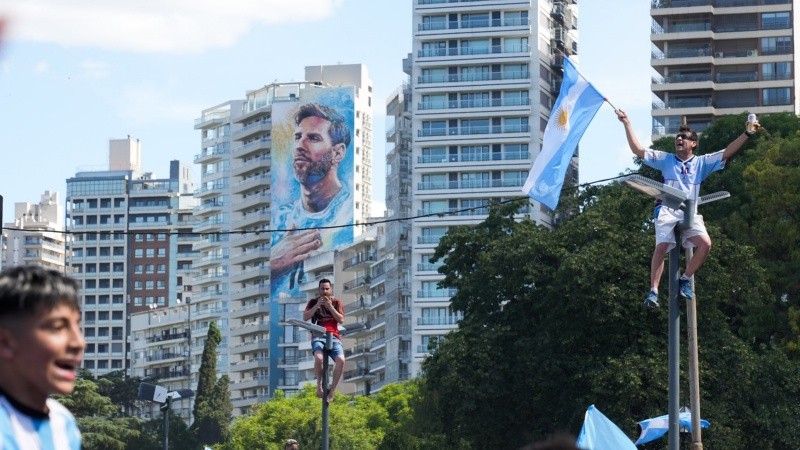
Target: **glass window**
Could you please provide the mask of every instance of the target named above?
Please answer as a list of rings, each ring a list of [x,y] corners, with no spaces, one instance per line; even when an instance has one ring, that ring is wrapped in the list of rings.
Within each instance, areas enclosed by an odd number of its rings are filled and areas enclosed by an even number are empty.
[[[761,28],[766,30],[769,29],[783,29],[790,28],[790,19],[789,12],[774,12],[770,13],[761,13]]]
[[[474,40],[461,40],[461,54],[464,55],[487,54],[491,53],[491,39],[476,39]]]
[[[792,75],[791,66],[791,62],[777,62],[773,63],[766,63],[762,64],[762,78],[764,81],[783,80],[791,79]]]
[[[421,29],[424,31],[431,30],[442,30],[447,28],[446,20],[446,15],[436,15],[434,16],[423,16]]]
[[[786,105],[791,104],[791,89],[787,87],[785,88],[768,88],[763,90],[762,101],[762,105],[766,106],[777,105]]]

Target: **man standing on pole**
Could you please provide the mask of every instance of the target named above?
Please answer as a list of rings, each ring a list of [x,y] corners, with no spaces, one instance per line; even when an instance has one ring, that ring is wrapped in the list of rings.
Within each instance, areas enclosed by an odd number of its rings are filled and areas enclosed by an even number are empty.
[[[641,145],[634,133],[627,114],[619,108],[616,115],[624,126],[628,143],[633,153],[643,160],[644,164],[661,171],[665,184],[683,191],[695,205],[699,195],[700,185],[711,173],[724,168],[726,163],[761,126],[755,120],[750,125],[752,132],[747,129],[724,149],[711,154],[699,155],[694,154],[698,144],[698,134],[683,124],[675,138],[675,154],[645,148]],[[656,234],[656,245],[651,262],[651,283],[650,290],[644,301],[644,305],[649,308],[658,308],[658,287],[664,267],[664,258],[668,251],[675,246],[674,229],[683,219],[683,211],[666,207],[660,203],[655,207],[654,215]],[[711,243],[701,215],[695,215],[692,228],[681,231],[682,244],[684,248],[697,247],[680,280],[680,296],[691,300],[694,296],[691,281],[693,276],[706,259],[711,250]]]
[[[333,297],[332,282],[324,277],[318,284],[318,296],[308,301],[303,316],[303,320],[307,321],[311,320],[314,324],[322,326],[332,334],[332,342],[330,356],[334,361],[333,380],[326,401],[331,404],[334,399],[335,391],[342,374],[345,362],[344,350],[340,340],[338,325],[344,322],[344,311],[341,301]],[[314,368],[317,384],[317,396],[321,398],[324,394],[323,377],[323,360],[325,356],[325,336],[316,336],[312,337],[312,350],[315,359]]]

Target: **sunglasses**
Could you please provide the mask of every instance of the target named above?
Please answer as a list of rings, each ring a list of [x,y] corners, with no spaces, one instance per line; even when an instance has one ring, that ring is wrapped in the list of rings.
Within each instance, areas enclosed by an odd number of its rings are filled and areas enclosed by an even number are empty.
[[[677,134],[675,138],[676,140],[679,139],[694,141],[696,141],[696,140],[692,135],[688,134]]]

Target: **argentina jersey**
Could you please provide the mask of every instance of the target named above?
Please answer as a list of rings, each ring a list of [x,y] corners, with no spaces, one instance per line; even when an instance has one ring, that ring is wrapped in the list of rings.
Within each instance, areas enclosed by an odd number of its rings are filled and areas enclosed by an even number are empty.
[[[664,184],[678,189],[687,194],[689,199],[698,200],[701,183],[713,172],[723,169],[725,165],[723,158],[724,149],[711,154],[695,155],[685,161],[680,160],[675,154],[656,150],[649,149],[644,151],[644,163],[649,166],[660,171],[664,179]]]
[[[47,405],[50,414],[38,414],[34,411],[29,411],[23,406],[11,401],[5,395],[0,395],[0,450],[80,450],[81,446],[80,434],[75,420],[71,413],[62,405],[54,399],[47,399]]]

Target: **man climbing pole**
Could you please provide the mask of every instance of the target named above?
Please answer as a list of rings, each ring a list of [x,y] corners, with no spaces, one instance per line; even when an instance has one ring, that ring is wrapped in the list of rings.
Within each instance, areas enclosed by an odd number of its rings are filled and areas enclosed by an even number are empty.
[[[730,143],[726,148],[710,154],[694,155],[698,145],[698,134],[683,124],[675,138],[675,154],[644,148],[635,135],[628,117],[624,111],[617,109],[616,114],[624,126],[628,143],[632,152],[643,160],[644,164],[661,171],[665,184],[686,193],[690,200],[697,201],[701,184],[711,173],[723,169],[726,163],[761,126],[756,119],[748,123],[743,133]],[[683,210],[673,209],[659,203],[655,208],[654,215],[656,234],[656,243],[651,262],[650,290],[644,300],[644,305],[649,308],[658,308],[658,287],[664,267],[664,256],[676,245],[673,228],[683,220]],[[685,248],[696,247],[694,254],[680,279],[679,286],[680,295],[688,300],[694,297],[691,279],[710,253],[711,243],[701,215],[695,215],[692,228],[681,231],[682,244]]]

